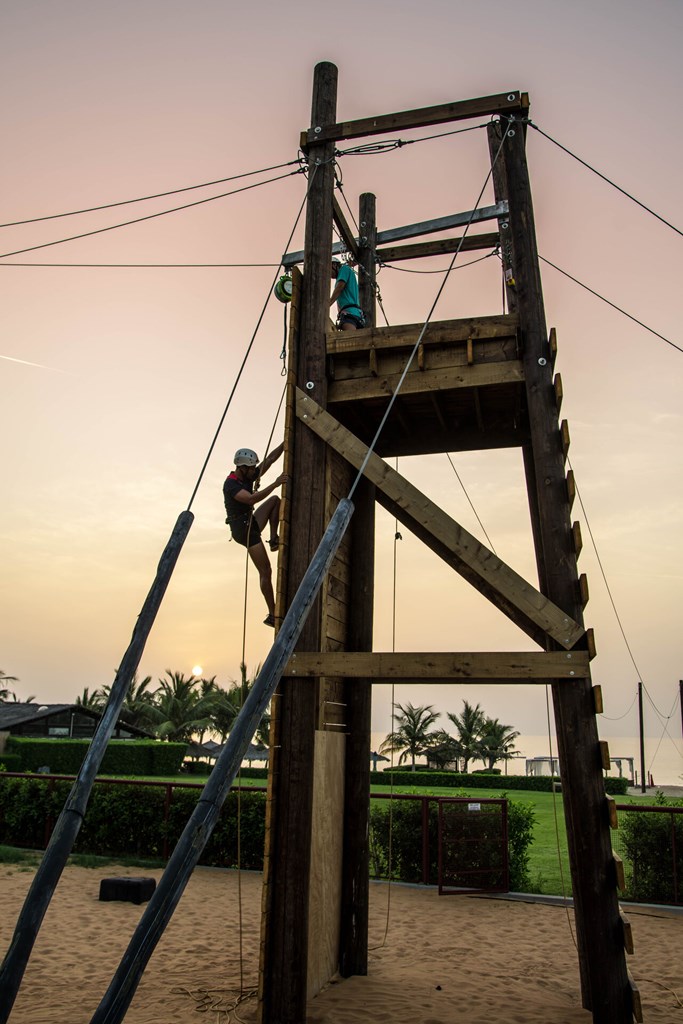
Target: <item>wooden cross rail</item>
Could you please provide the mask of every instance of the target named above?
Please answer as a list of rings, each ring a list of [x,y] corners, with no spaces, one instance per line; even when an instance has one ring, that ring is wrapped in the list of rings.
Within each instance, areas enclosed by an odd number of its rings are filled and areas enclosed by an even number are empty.
[[[493,385],[521,383],[525,378],[521,361],[515,361],[474,364],[462,367],[444,367],[437,369],[419,371],[417,363],[404,379],[401,388],[401,395],[420,394],[431,392],[435,393],[460,389],[481,387]],[[397,390],[403,373],[378,374],[375,368],[375,376],[330,382],[328,393],[329,404],[341,402],[390,397]]]
[[[468,236],[422,242],[405,245],[389,246],[376,250],[376,256],[379,261],[388,263],[419,258],[444,255],[459,251],[462,252],[495,248],[499,243],[499,233],[469,234]]]
[[[302,677],[334,677],[370,679],[375,683],[402,681],[454,684],[460,681],[470,684],[505,683],[517,684],[521,682],[544,684],[554,681],[568,681],[590,675],[589,662],[586,652],[497,652],[493,653],[357,652],[298,652],[292,655],[283,675]]]
[[[502,315],[429,322],[421,343],[427,347],[470,340],[483,341],[516,337],[519,321],[515,313]],[[326,337],[327,355],[343,355],[366,352],[370,347],[379,350],[413,346],[425,324],[408,324],[389,327],[368,328],[351,332],[342,332],[335,330]]]
[[[513,90],[508,92],[484,97],[387,114],[328,125],[315,125],[301,133],[300,145],[304,150],[307,145],[331,140],[338,141],[382,134],[476,117],[487,117],[497,114],[527,111],[529,105],[528,94]]]
[[[498,220],[509,213],[508,201],[501,201],[492,206],[478,208],[472,211],[466,211],[378,232],[375,241],[377,246],[427,234],[437,233],[456,228],[492,220]],[[304,250],[285,253],[282,259],[282,265],[287,268],[304,261]],[[332,255],[343,253],[348,247],[346,242],[337,242],[332,245]]]
[[[415,487],[376,455],[372,454],[365,465],[364,476],[377,487],[377,499],[385,508],[423,541],[542,647],[546,647],[548,636],[569,651],[585,633],[585,629],[520,576]],[[364,462],[368,453],[367,446],[302,391],[296,388],[296,416],[358,470]]]

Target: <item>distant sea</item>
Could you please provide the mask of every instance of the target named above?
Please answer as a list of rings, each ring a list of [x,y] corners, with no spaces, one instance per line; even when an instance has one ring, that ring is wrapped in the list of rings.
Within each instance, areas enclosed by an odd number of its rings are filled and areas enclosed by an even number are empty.
[[[660,737],[645,737],[645,774],[651,774],[654,785],[666,785],[683,786],[683,738],[674,735],[673,742],[666,734],[660,743]],[[549,757],[549,743],[547,735],[522,735],[515,741],[515,747],[523,756],[510,759],[507,769],[507,774],[526,775],[526,760],[538,756]],[[601,735],[608,743],[611,758],[623,758],[632,757],[637,778],[636,784],[640,784],[641,771],[639,741],[637,737],[610,737]],[[385,737],[384,733],[372,732],[372,749],[376,751]],[[553,756],[557,757],[557,745],[554,735],[552,739]],[[627,776],[628,766],[624,760],[621,773]],[[505,771],[504,762],[500,762],[495,766]],[[616,765],[609,774],[619,775]],[[483,765],[478,762],[472,766],[480,769]]]

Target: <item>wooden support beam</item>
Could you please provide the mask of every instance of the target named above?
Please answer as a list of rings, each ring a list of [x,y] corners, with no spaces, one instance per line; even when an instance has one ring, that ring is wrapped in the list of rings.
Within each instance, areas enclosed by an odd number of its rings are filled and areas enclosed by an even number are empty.
[[[509,215],[505,238],[509,241],[522,346],[530,440],[529,449],[534,468],[530,503],[538,520],[534,535],[541,590],[578,623],[583,621],[565,472],[552,379],[556,339],[549,338],[545,315],[532,200],[523,130],[506,133],[503,123],[493,123],[488,127],[490,151],[494,167],[494,191],[496,200],[508,199]],[[600,769],[597,728],[590,677],[569,687],[553,683],[553,698],[572,878],[583,1005],[592,1011],[594,1024],[630,1024],[631,1008],[623,946],[617,940],[618,902],[615,890],[606,881],[611,853],[611,839],[604,813],[604,782]],[[591,655],[589,632],[581,643]],[[499,223],[503,244],[503,224]]]
[[[401,396],[407,395],[518,383],[523,382],[523,371],[520,360],[498,363],[482,363],[463,368],[455,367],[433,370],[420,370],[416,359],[414,368],[408,372],[401,386]],[[376,349],[371,349],[370,377],[330,382],[327,401],[331,404],[392,396],[396,390],[401,377],[400,373],[377,375]]]
[[[262,955],[261,1013],[264,1023],[298,1024],[305,1019],[308,993],[310,871],[314,802],[314,765],[317,711],[315,690],[304,680],[289,679],[277,702],[279,749],[270,767],[269,784],[270,808],[264,900],[264,943]],[[317,400],[325,406],[327,388],[325,330],[329,312],[334,176],[334,146],[331,142],[309,147],[309,186],[305,231],[305,271],[302,282],[296,360],[296,381],[300,387],[312,382]],[[325,527],[325,446],[296,420],[294,427],[295,470],[287,489],[291,505],[291,533],[284,605],[289,608],[299,585],[306,572]],[[327,61],[316,65],[313,89],[312,120],[330,124],[336,117],[337,68]],[[303,650],[321,649],[321,602],[319,596],[304,626],[299,643]]]
[[[422,341],[426,347],[467,341],[471,339],[484,341],[516,337],[519,321],[515,314],[429,322]],[[356,331],[343,332],[335,331],[326,337],[328,356],[357,354],[373,347],[379,351],[400,348],[413,348],[425,325],[423,323],[387,327],[367,328]]]
[[[364,193],[360,195],[359,206],[359,224],[361,235],[360,240],[358,269],[359,299],[368,327],[374,328],[376,324],[376,263],[375,259],[376,241],[376,196],[371,193]]]
[[[496,114],[517,112],[528,109],[528,96],[515,90],[510,92],[405,111],[380,115],[328,125],[316,124],[301,134],[300,144],[302,148],[314,143],[346,140],[453,122],[470,118],[489,117]]]
[[[427,257],[447,255],[458,251],[463,252],[487,249],[493,249],[499,244],[499,235],[496,231],[482,234],[469,234],[463,237],[459,237],[402,245],[382,247],[376,251],[377,259],[382,263],[390,263]]]
[[[334,221],[347,248],[347,250],[353,254],[357,261],[359,257],[359,246],[354,234],[348,223],[336,197],[333,197],[333,215]]]
[[[590,669],[586,652],[497,652],[493,653],[359,652],[340,651],[331,653],[297,652],[293,655],[285,671],[285,675],[315,678],[322,676],[337,676],[349,679],[370,679],[374,684],[398,681],[453,684],[459,682],[471,684],[547,683],[552,679],[568,681],[585,676]]]
[[[366,461],[367,447],[305,393],[297,389],[297,415],[319,437],[328,443],[358,469],[364,464],[364,475],[377,486],[379,502],[393,514],[538,643],[550,636],[565,649],[571,649],[584,633],[583,629],[455,521],[379,457],[373,454]]]

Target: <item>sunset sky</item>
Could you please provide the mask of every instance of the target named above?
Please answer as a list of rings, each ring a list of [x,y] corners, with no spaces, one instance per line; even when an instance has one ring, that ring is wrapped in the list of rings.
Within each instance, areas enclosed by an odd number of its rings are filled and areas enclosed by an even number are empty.
[[[4,4],[0,15],[3,153],[0,221],[3,225],[182,189],[296,159],[300,131],[308,127],[313,66],[324,59],[339,65],[339,121],[518,89],[530,93],[532,119],[541,129],[681,229],[680,46],[683,10],[678,0],[596,0],[458,3],[450,0],[313,3],[235,5],[221,0],[28,1]],[[0,539],[0,669],[19,678],[17,693],[60,702],[112,681],[176,517],[186,507],[277,267],[234,268],[28,267],[16,263],[278,264],[304,195],[305,179],[300,175],[113,231],[0,259],[2,401]],[[602,735],[634,734],[637,672],[662,716],[674,711],[665,742],[683,755],[677,693],[681,675],[682,354],[544,264],[543,279],[548,324],[557,328],[572,463],[598,552],[634,661],[621,634],[578,501],[585,547],[579,563],[592,589],[585,621],[595,628],[598,652],[592,669],[606,696]],[[224,685],[238,676],[242,650],[244,551],[228,541],[220,488],[237,446],[264,452],[281,392],[282,305],[272,300],[193,508],[197,517],[140,667],[143,675],[200,666]],[[530,128],[528,150],[540,254],[681,347],[681,238]],[[379,230],[472,208],[489,168],[485,132],[479,129],[377,155],[340,157],[345,195],[355,209],[361,192],[376,193]],[[532,643],[403,530],[397,553],[396,648],[405,650],[533,650]],[[520,453],[454,455],[455,465],[500,557],[536,582]],[[141,217],[245,186],[257,177],[95,212],[1,229],[0,252],[6,254]],[[543,733],[546,702],[541,688],[402,688],[395,699],[459,712],[464,696],[522,732]],[[501,312],[500,265],[495,257],[452,274],[434,317],[439,319]],[[483,536],[446,456],[401,461],[400,469],[473,533]],[[442,277],[387,269],[378,278],[391,323],[423,321]],[[392,649],[393,520],[378,515],[376,650]],[[255,577],[250,576],[246,657],[250,669],[264,659],[271,641]],[[389,692],[377,690],[373,731],[389,730]],[[647,701],[647,733],[658,738],[664,723]],[[399,266],[438,271],[447,259]],[[303,220],[290,248],[303,247]],[[433,133],[403,132],[405,140]]]

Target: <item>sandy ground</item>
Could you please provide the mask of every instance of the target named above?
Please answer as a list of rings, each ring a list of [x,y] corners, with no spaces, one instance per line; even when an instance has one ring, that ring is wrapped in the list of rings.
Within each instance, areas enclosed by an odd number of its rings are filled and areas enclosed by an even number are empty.
[[[567,912],[564,907],[472,897],[438,895],[437,890],[375,883],[371,887],[369,976],[334,981],[308,1005],[307,1024],[376,1024],[589,1024],[591,1017],[580,1005],[577,959]],[[237,997],[256,988],[259,944],[261,875],[200,867],[194,874],[168,928],[152,958],[126,1017],[127,1024],[220,1024],[256,1021],[256,999],[249,997],[233,1010]],[[98,900],[100,878],[143,874],[139,869],[109,867],[104,869],[67,868],[47,914],[11,1018],[11,1024],[87,1024],[109,982],[144,907]],[[628,908],[636,947],[628,966],[639,984],[646,1022],[683,1022],[683,914],[656,908]],[[0,940],[5,950],[33,872],[4,864],[0,868]],[[389,894],[388,933],[384,944]]]

